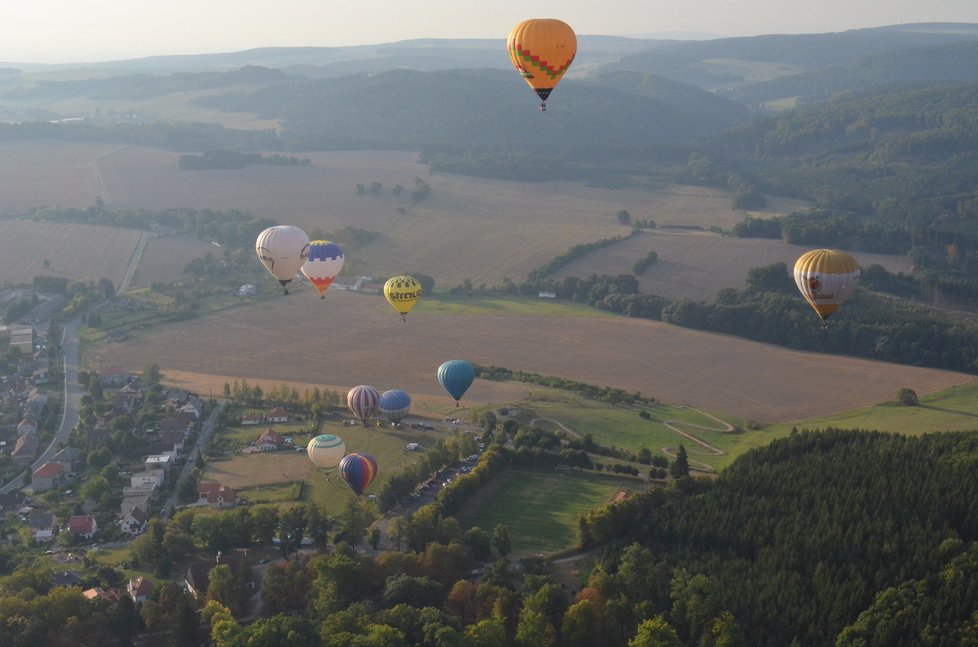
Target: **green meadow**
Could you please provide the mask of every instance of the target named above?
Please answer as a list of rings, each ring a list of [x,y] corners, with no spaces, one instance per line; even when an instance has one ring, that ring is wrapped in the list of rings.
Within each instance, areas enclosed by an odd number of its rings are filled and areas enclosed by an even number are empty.
[[[477,526],[491,532],[496,525],[503,524],[507,526],[514,553],[520,555],[548,554],[574,548],[577,543],[578,519],[583,512],[600,507],[612,500],[619,491],[641,492],[642,485],[640,481],[606,476],[583,472],[558,473],[551,469],[507,468],[469,502],[458,515],[459,521],[466,527]]]

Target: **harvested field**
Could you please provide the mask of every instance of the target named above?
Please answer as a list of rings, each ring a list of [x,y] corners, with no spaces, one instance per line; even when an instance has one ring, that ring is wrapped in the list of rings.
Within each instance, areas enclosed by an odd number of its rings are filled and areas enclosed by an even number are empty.
[[[347,152],[309,153],[313,167],[254,166],[239,170],[180,171],[177,166],[178,154],[131,146],[107,157],[100,165],[116,206],[157,209],[180,206],[217,209],[237,209],[276,219],[280,222],[327,231],[346,225],[378,231],[382,237],[349,255],[364,261],[370,273],[381,275],[409,271],[426,273],[452,286],[468,278],[476,284],[496,284],[506,277],[520,281],[528,272],[575,245],[629,232],[614,217],[619,209],[628,209],[635,219],[653,217],[658,223],[703,227],[714,225],[729,228],[743,216],[730,208],[730,193],[703,187],[673,186],[657,192],[600,189],[565,183],[536,184],[431,173],[411,152]],[[408,197],[416,178],[422,178],[431,188],[431,196],[412,208]],[[377,181],[385,188],[380,196],[357,195],[355,186]],[[389,190],[398,183],[407,190],[397,199]],[[785,208],[797,203],[784,201]]]
[[[331,291],[325,301],[296,294],[153,330],[122,343],[93,345],[85,354],[88,367],[122,366],[137,368],[156,361],[165,373],[180,371],[223,377],[221,383],[238,378],[301,382],[347,388],[364,382],[380,389],[403,388],[413,395],[451,405],[434,378],[439,363],[459,356],[480,364],[490,364],[635,391],[667,401],[767,422],[784,421],[839,412],[892,399],[898,388],[909,387],[921,395],[974,379],[959,373],[797,351],[645,320],[616,317],[588,317],[499,314],[426,314],[422,303],[404,325],[381,297]],[[515,402],[533,386],[476,381],[462,404]]]
[[[656,251],[659,260],[638,276],[642,294],[654,294],[671,299],[688,298],[694,301],[712,301],[719,291],[726,288],[744,288],[749,269],[784,262],[790,271],[798,257],[812,247],[786,244],[781,240],[734,238],[703,232],[682,232],[657,230],[643,232],[627,240],[593,252],[561,268],[553,277],[630,273],[633,264],[651,251]],[[906,256],[856,253],[857,259],[863,267],[877,263],[892,272],[909,272],[912,264]]]
[[[33,208],[50,207],[81,207],[95,204],[97,197],[108,203],[110,199],[99,172],[98,162],[108,154],[121,148],[120,144],[76,142],[40,141],[0,141],[0,215],[19,215],[27,213]]]
[[[218,481],[223,485],[237,489],[247,487],[296,481],[308,478],[312,466],[306,454],[288,451],[278,451],[234,456],[226,459],[216,459],[208,462],[205,471],[206,480]]]
[[[94,225],[47,223],[17,220],[0,220],[0,275],[5,281],[30,283],[34,276],[44,275],[62,277],[75,281],[97,281],[102,278],[110,279],[117,286],[123,279],[130,259],[142,235],[138,230]],[[49,261],[51,267],[44,269],[44,260]]]
[[[130,287],[134,289],[149,287],[156,282],[169,282],[183,278],[183,268],[191,261],[210,253],[217,258],[222,258],[223,250],[201,240],[187,236],[153,237],[148,242],[142,256]]]

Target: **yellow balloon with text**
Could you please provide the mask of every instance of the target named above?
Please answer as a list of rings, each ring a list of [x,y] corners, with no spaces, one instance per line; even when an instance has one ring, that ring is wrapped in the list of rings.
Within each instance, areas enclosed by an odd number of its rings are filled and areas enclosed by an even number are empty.
[[[406,320],[407,315],[420,299],[422,291],[421,284],[418,280],[410,276],[401,275],[390,278],[385,284],[384,289],[384,294],[389,303],[401,314],[402,321]]]

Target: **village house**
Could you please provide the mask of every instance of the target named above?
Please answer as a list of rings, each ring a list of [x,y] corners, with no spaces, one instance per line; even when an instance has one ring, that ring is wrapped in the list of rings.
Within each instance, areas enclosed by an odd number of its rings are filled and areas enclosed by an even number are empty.
[[[49,490],[57,487],[62,481],[63,475],[67,473],[67,466],[62,463],[56,462],[47,462],[42,465],[33,472],[31,478],[31,484],[32,488],[35,493]]]
[[[180,431],[186,433],[191,429],[196,419],[193,415],[185,412],[179,412],[171,415],[160,422],[159,432],[162,433],[169,431]]]
[[[271,423],[281,423],[288,422],[289,418],[289,414],[287,410],[280,407],[276,407],[269,411],[266,416],[267,421]]]
[[[117,604],[119,600],[119,595],[114,589],[105,590],[99,587],[93,587],[82,592],[83,596],[90,601],[98,599],[102,600],[112,606]]]
[[[150,497],[147,490],[140,490],[141,494],[124,497],[120,506],[120,518],[125,518],[135,508],[139,508],[144,512],[148,512],[150,508]]]
[[[50,372],[48,368],[43,367],[35,369],[32,374],[32,382],[36,385],[44,385],[49,383],[50,379]]]
[[[73,571],[55,571],[52,575],[52,585],[56,587],[72,587],[79,586],[82,580],[81,576],[77,573]]]
[[[141,472],[131,475],[131,487],[135,489],[154,492],[162,485],[164,478],[164,474],[162,470],[149,471]]]
[[[256,441],[254,445],[256,451],[275,451],[281,448],[284,443],[283,437],[270,428],[262,432],[262,433]]]
[[[33,513],[29,520],[29,528],[35,541],[44,542],[51,541],[54,537],[57,521],[55,516],[50,513]]]
[[[67,468],[69,472],[74,472],[80,467],[82,458],[82,452],[79,448],[70,446],[64,448],[60,451],[52,458],[52,462],[58,462],[64,464]]]
[[[99,371],[99,382],[101,386],[120,387],[127,383],[129,376],[129,371],[120,367],[108,367]]]
[[[190,396],[185,404],[177,410],[180,412],[188,413],[194,416],[194,418],[199,420],[203,416],[204,410],[204,401],[195,396]]]
[[[32,434],[28,434],[19,437],[16,442],[14,448],[10,454],[15,463],[21,466],[26,466],[33,462],[37,448],[37,442],[35,438]]]
[[[258,414],[249,414],[241,417],[241,425],[256,425],[260,424],[263,420],[262,416]]]
[[[129,508],[128,512],[124,513],[120,522],[121,532],[133,535],[137,535],[142,533],[145,529],[149,518],[147,512],[137,505]]]
[[[192,394],[188,390],[175,388],[173,389],[168,389],[165,394],[166,400],[172,402],[175,407],[183,406],[188,401]]]
[[[142,576],[135,580],[130,580],[127,587],[127,592],[135,604],[139,605],[146,601],[154,590],[155,586],[152,580]]]
[[[38,422],[37,418],[31,413],[27,413],[16,427],[18,435],[25,435],[29,434],[32,435],[37,432]]]
[[[137,410],[140,405],[140,398],[139,394],[118,392],[112,396],[112,406],[113,410],[124,413],[131,413]]]
[[[160,443],[165,451],[172,451],[179,455],[184,449],[185,443],[188,433],[184,430],[171,430],[161,433]]]
[[[174,453],[171,451],[147,456],[144,460],[144,466],[147,472],[159,469],[167,473],[174,464]]]
[[[35,388],[32,388],[28,395],[25,404],[25,411],[30,413],[35,416],[39,416],[48,402],[48,396],[40,392]]]
[[[245,555],[239,552],[233,552],[226,555],[219,551],[215,559],[192,563],[185,574],[186,590],[197,599],[206,595],[209,584],[209,574],[217,565],[227,565],[233,573],[238,574],[246,565]]]
[[[87,539],[91,539],[97,531],[97,523],[95,519],[92,515],[74,515],[69,518],[69,531],[73,537]]]
[[[213,508],[233,507],[236,502],[236,491],[231,488],[223,486],[219,483],[213,482],[201,483],[198,486],[198,505],[208,505]]]

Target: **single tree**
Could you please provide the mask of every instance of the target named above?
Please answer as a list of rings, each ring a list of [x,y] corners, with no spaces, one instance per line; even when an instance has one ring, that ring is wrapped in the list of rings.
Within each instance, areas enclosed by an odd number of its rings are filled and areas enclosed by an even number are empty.
[[[690,471],[687,452],[686,451],[684,445],[680,444],[676,456],[675,460],[670,467],[670,475],[675,479],[677,479],[689,476]]]

